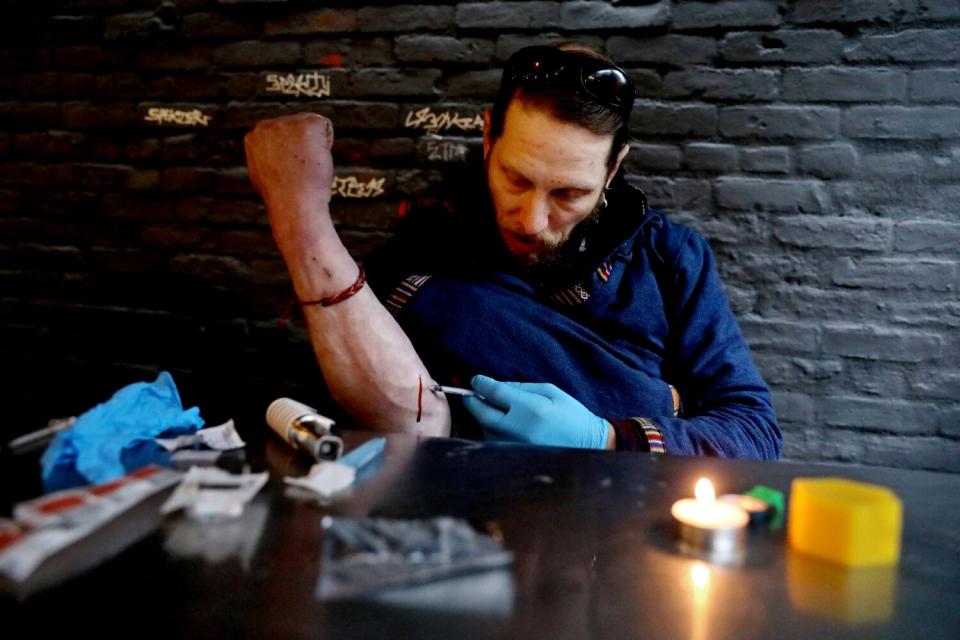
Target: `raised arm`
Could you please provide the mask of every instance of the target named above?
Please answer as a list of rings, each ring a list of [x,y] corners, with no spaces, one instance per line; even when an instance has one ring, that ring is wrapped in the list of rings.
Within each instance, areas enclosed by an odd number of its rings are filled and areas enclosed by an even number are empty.
[[[303,113],[260,122],[244,139],[250,179],[266,205],[274,238],[285,261],[304,314],[316,357],[332,396],[359,425],[366,428],[441,436],[449,435],[450,413],[445,396],[427,391],[433,381],[405,333],[366,285],[342,301],[327,305],[302,303],[335,297],[358,283],[359,268],[337,235],[328,210],[334,174],[330,149],[333,142],[333,125],[323,116]]]

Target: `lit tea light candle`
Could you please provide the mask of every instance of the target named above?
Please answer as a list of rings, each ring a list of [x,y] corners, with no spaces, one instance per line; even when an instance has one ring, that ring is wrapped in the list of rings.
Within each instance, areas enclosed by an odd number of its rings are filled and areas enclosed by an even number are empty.
[[[767,518],[772,511],[771,506],[762,500],[748,495],[738,494],[725,494],[716,498],[719,502],[731,504],[737,506],[746,511],[751,522],[758,522]]]
[[[738,505],[716,501],[713,485],[705,478],[698,480],[695,489],[696,499],[681,499],[672,504],[671,513],[678,524],[680,539],[696,548],[723,554],[737,552],[742,548],[745,528],[750,520],[748,513]]]

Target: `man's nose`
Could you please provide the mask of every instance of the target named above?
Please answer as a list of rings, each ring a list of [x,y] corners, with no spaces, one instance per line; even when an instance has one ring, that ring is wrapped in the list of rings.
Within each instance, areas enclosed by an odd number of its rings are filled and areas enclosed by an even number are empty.
[[[520,222],[521,230],[525,235],[532,236],[537,234],[547,228],[549,216],[549,206],[545,196],[532,191],[528,196],[521,209],[520,214]]]

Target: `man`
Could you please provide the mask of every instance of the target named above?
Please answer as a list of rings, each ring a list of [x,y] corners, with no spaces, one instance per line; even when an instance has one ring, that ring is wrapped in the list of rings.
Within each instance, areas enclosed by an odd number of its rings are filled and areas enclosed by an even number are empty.
[[[302,114],[259,123],[245,139],[251,179],[266,203],[275,239],[287,263],[319,363],[333,396],[360,426],[435,435],[450,434],[451,408],[443,394],[430,390],[435,382],[469,384],[478,395],[464,398],[463,406],[488,439],[566,446],[776,459],[782,445],[768,390],[755,369],[720,284],[709,247],[695,232],[647,209],[644,194],[628,186],[618,171],[628,151],[628,124],[635,91],[626,74],[598,52],[578,44],[524,48],[509,59],[493,109],[485,113],[484,143],[485,183],[477,193],[458,183],[459,199],[418,207],[397,233],[366,265],[382,305],[335,233],[328,210],[333,171],[330,153],[333,126],[321,116]]]

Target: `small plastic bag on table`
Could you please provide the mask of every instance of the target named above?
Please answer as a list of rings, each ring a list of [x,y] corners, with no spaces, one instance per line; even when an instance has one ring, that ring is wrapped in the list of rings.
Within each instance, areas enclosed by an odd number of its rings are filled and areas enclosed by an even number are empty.
[[[483,573],[510,566],[513,556],[494,537],[476,531],[465,521],[448,517],[412,520],[336,517],[328,516],[323,519],[324,537],[317,597],[322,600],[341,600],[350,598],[392,596],[408,589],[451,578]],[[508,572],[500,571],[505,575],[499,584],[508,583],[512,601],[512,582]]]

